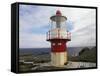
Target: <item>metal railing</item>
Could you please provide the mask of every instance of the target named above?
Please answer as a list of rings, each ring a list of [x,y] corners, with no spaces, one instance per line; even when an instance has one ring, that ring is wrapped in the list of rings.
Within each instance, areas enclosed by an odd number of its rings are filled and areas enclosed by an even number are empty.
[[[67,39],[71,40],[71,33],[70,32],[66,32],[66,34],[63,34],[63,37],[62,34],[58,32],[57,34],[51,34],[50,30],[48,33],[47,31],[46,38],[47,40],[54,39]]]

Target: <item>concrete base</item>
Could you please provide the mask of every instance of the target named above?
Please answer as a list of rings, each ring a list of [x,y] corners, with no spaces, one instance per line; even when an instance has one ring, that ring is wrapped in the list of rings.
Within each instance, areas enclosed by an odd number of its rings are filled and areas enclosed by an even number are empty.
[[[66,51],[64,52],[52,52],[51,55],[51,65],[54,66],[59,67],[63,67],[67,62],[67,52]]]

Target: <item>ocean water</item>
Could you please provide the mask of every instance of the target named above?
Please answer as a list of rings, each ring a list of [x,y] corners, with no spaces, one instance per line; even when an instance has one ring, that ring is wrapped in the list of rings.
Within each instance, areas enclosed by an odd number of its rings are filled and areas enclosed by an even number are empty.
[[[50,54],[51,50],[50,48],[20,48],[19,53],[20,55],[25,54],[30,54],[37,55],[46,54]],[[84,48],[86,47],[68,47],[67,49],[69,57],[70,56],[74,56],[78,55],[80,51]],[[93,47],[89,47],[87,48],[91,48]]]

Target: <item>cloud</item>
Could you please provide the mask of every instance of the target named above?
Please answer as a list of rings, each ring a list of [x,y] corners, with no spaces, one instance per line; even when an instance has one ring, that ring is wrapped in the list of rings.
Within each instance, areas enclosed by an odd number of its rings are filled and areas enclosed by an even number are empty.
[[[50,45],[50,43],[46,41],[46,35],[38,34],[39,35],[35,34],[22,34],[24,35],[20,35],[20,39],[19,42],[20,46],[19,44],[20,48],[40,48],[49,47]]]
[[[69,46],[95,46],[96,44],[96,26],[95,17],[96,19],[95,15],[95,11],[93,10],[89,12],[84,15],[83,14],[83,18],[82,16],[78,21],[77,20],[74,24],[75,27],[73,31],[72,29],[72,42],[69,43]]]
[[[88,9],[80,8],[58,7],[44,6],[28,5],[20,5],[19,12],[19,22],[20,28],[19,26],[20,35],[20,39],[19,37],[20,43],[20,48],[32,48],[39,47],[37,48],[42,47],[50,47],[50,43],[46,41],[46,33],[50,28],[50,17],[55,14],[55,13],[57,9],[61,10],[62,14],[67,17],[66,26],[67,30],[71,32],[72,33],[72,37],[70,38],[72,38],[70,42],[68,42],[68,46],[72,47],[73,45],[73,47],[82,46],[95,46],[96,44],[96,31],[95,33],[96,27],[95,14],[95,9]]]

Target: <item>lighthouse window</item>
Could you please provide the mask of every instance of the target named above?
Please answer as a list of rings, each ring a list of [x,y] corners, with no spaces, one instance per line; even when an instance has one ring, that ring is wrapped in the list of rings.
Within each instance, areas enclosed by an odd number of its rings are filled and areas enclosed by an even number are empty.
[[[55,44],[56,43],[51,44],[54,46]]]
[[[61,43],[58,43],[58,45],[61,45]]]

